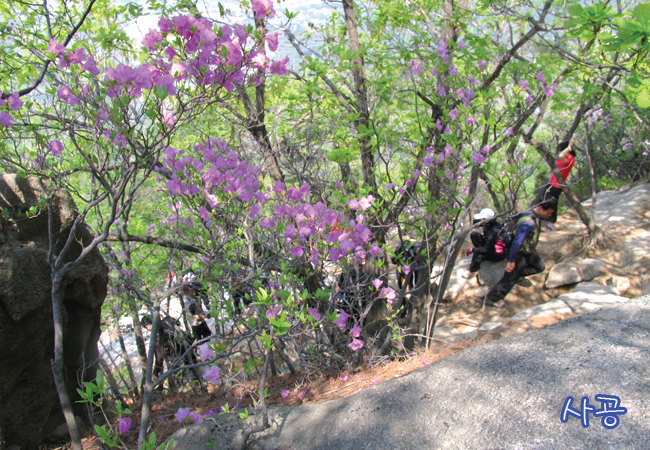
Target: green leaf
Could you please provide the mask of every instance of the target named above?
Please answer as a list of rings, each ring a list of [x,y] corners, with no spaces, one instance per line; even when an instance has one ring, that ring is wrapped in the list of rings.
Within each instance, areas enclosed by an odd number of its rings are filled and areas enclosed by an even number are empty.
[[[650,86],[646,85],[638,92],[636,99],[638,105],[642,108],[649,108],[650,106]]]
[[[241,413],[239,413],[240,418],[244,420],[248,419],[249,415],[247,408],[245,408],[245,411]]]
[[[583,14],[584,8],[580,5],[572,5],[567,8],[567,11],[573,15],[579,16]]]

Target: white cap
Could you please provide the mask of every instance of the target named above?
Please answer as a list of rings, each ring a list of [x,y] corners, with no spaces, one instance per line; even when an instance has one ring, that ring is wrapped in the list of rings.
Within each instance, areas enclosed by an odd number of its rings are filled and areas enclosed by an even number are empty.
[[[488,208],[484,208],[478,213],[473,216],[475,220],[480,220],[489,219],[495,216],[495,212],[492,209]]]

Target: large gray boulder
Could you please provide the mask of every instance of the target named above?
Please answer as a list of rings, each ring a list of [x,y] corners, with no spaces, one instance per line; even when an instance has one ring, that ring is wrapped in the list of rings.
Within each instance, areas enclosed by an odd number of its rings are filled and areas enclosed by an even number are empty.
[[[47,258],[49,245],[47,212],[42,201],[43,196],[39,182],[34,178],[23,178],[13,175],[1,175],[0,180],[0,284],[0,355],[0,422],[7,445],[15,444],[23,450],[36,448],[64,421],[53,379],[50,361],[53,357],[54,341],[51,294],[51,273]],[[86,413],[83,405],[76,403],[79,380],[91,380],[95,377],[98,354],[97,343],[100,333],[100,316],[108,280],[107,267],[98,251],[92,251],[82,265],[67,275],[63,281],[65,318],[64,331],[64,348],[66,379],[68,388],[76,413],[83,417]],[[73,199],[68,192],[60,190],[51,193],[54,213],[52,219],[56,254],[66,240],[77,213]],[[93,238],[85,226],[77,232],[73,250],[66,260],[76,258],[81,252],[80,242],[87,245]]]
[[[252,438],[250,449],[352,450],[363,449],[525,449],[580,448],[634,450],[648,447],[650,428],[650,410],[647,403],[650,368],[650,298],[644,297],[627,303],[578,316],[551,326],[472,347],[444,358],[402,377],[373,386],[349,397],[324,403],[270,409],[271,428]],[[176,448],[203,450],[205,443],[213,439],[214,449],[229,449],[241,434],[242,422],[233,414],[178,430],[173,436]],[[619,397],[626,412],[615,429],[604,429],[599,418],[590,415],[590,425],[585,429],[574,416],[563,424],[559,417],[568,396],[574,397],[572,409],[580,409],[580,401],[585,395],[596,409],[604,406],[594,398],[599,394]]]

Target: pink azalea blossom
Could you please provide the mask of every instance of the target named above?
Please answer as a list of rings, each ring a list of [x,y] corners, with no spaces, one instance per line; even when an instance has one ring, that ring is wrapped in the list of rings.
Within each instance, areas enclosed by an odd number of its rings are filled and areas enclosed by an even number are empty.
[[[333,322],[339,327],[339,329],[343,330],[345,328],[347,320],[351,316],[345,312],[341,310],[339,313],[339,317]]]
[[[529,87],[529,83],[525,80],[520,80],[519,83],[518,83],[521,88],[526,89]]]
[[[546,84],[546,80],[543,71],[540,70],[537,74],[536,79],[542,83],[542,84]]]
[[[411,66],[410,69],[410,73],[413,74],[421,74],[424,72],[424,68],[420,62],[416,60],[412,59],[410,62]]]
[[[347,374],[342,376],[338,379],[344,382],[347,382],[349,378],[349,377]]]
[[[63,146],[61,142],[57,140],[50,141],[49,148],[53,156],[57,156],[62,153],[63,149],[64,150]]]
[[[191,412],[189,408],[179,408],[177,412],[176,414],[175,412],[175,417],[179,423],[183,423],[186,417],[190,417]]]
[[[152,29],[150,28],[147,34],[146,34],[141,42],[144,47],[147,47],[148,50],[151,51],[155,50],[156,44],[163,40],[162,36],[158,30]]]
[[[464,40],[460,40],[459,39],[458,44],[459,49],[464,50],[466,48],[466,44],[465,44]]]
[[[200,346],[199,347],[200,357],[203,361],[207,361],[214,357],[215,356],[215,352],[211,349],[208,343],[205,343]]]
[[[471,126],[475,126],[476,125],[476,121],[473,117],[469,117],[466,121],[467,125]]]
[[[54,55],[59,56],[65,51],[65,46],[63,45],[57,45],[57,39],[53,38],[49,40],[48,44],[47,51],[54,54]]]
[[[380,381],[376,378],[373,378],[371,381],[372,384],[378,384],[379,382]]]
[[[289,390],[282,390],[280,394],[283,399],[289,398],[290,392]]]
[[[303,256],[304,252],[304,246],[300,245],[296,245],[290,249],[290,252],[292,256],[297,258]]]
[[[549,85],[549,86],[545,88],[545,94],[547,97],[551,97],[554,96],[554,91],[556,87],[555,85]]]
[[[268,45],[269,49],[271,52],[275,52],[277,50],[278,46],[278,38],[280,37],[280,33],[271,33],[273,34],[268,34],[265,36],[265,40]]]
[[[509,137],[513,136],[514,134],[514,132],[512,128],[509,128],[506,132],[506,136]]]
[[[403,273],[407,275],[411,272],[411,270],[410,266],[406,265],[403,265],[401,268]]]
[[[252,9],[255,15],[253,16],[257,19],[269,18],[269,19],[274,17],[275,13],[272,0],[252,0]]]
[[[472,157],[472,161],[477,164],[481,164],[483,163],[485,158],[484,155],[479,152],[473,152],[471,156]]]
[[[273,74],[282,75],[286,75],[289,73],[289,69],[286,66],[289,60],[289,56],[285,56],[284,58],[280,60],[272,61],[270,67],[270,73]]]
[[[318,321],[321,319],[321,315],[318,310],[317,310],[313,308],[308,308],[309,314],[310,315],[317,321]]]
[[[130,430],[131,426],[131,418],[126,417],[128,418],[118,418],[118,434],[122,434],[126,433]]]
[[[355,324],[351,330],[350,331],[350,332],[354,338],[359,338],[361,334],[362,330],[362,329],[357,322]]]
[[[163,120],[164,124],[168,127],[172,127],[174,124],[176,120],[172,111],[166,111],[163,116]]]
[[[380,291],[379,295],[384,298],[386,298],[387,302],[390,304],[392,304],[396,297],[396,293],[393,288],[387,287],[383,287]]]
[[[349,345],[348,343],[348,347],[353,351],[357,351],[364,347],[364,343],[363,341],[359,339],[353,338],[352,342]]]
[[[23,102],[20,98],[18,92],[14,92],[6,99],[7,103],[11,108],[14,111],[16,111],[23,106]]]
[[[220,382],[220,368],[217,366],[211,366],[203,373],[202,378],[215,384],[219,384]]]
[[[376,288],[374,289],[378,289],[382,286],[383,282],[382,280],[377,278],[372,281],[372,285]]]

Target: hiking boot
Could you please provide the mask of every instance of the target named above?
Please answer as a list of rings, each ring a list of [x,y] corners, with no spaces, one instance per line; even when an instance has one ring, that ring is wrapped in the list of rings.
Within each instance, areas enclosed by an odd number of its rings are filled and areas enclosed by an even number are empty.
[[[474,277],[479,273],[477,272],[472,272],[468,271],[461,275],[462,278],[466,279],[470,279]]]
[[[485,302],[487,306],[490,306],[498,308],[503,308],[506,306],[506,302],[503,300],[499,300],[495,302],[492,301],[488,299],[486,299]]]

